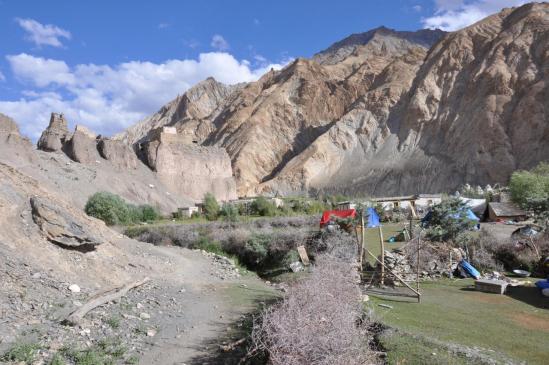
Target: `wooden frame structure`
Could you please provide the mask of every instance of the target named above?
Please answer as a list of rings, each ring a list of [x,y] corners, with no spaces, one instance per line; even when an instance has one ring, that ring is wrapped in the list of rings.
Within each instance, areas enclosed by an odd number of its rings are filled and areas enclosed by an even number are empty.
[[[420,263],[421,241],[421,231],[416,238],[411,238],[412,232],[410,230],[410,240],[402,247],[405,247],[415,241],[417,244],[417,249],[416,253],[417,257],[416,266],[416,272],[415,289],[401,277],[392,270],[386,267],[385,262],[385,246],[381,224],[378,226],[381,252],[381,260],[372,253],[366,246],[364,219],[364,215],[361,213],[361,219],[360,230],[357,226],[357,242],[359,249],[359,259],[361,276],[364,271],[364,257],[367,255],[373,258],[378,265],[380,265],[380,286],[379,290],[371,291],[371,283],[367,290],[372,292],[372,294],[384,295],[401,296],[409,297],[410,295],[395,293],[384,292],[383,287],[385,283],[385,279],[386,271],[390,272],[394,277],[413,293],[412,297],[417,298],[419,304],[421,301],[421,296],[419,280],[420,276]],[[412,219],[410,219],[410,229],[412,226]],[[358,233],[359,229],[361,233],[359,238]]]

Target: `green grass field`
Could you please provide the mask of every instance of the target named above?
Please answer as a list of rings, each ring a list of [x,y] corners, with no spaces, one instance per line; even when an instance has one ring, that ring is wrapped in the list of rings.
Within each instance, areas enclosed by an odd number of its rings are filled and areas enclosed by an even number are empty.
[[[447,279],[434,282],[424,282],[421,286],[422,296],[421,303],[398,298],[384,299],[372,297],[369,305],[373,310],[377,320],[397,330],[397,335],[382,336],[381,342],[389,352],[389,364],[420,364],[425,363],[458,364],[465,363],[463,356],[449,353],[448,346],[468,348],[495,359],[508,358],[514,361],[530,364],[549,364],[549,299],[541,296],[535,287],[519,287],[509,288],[507,296],[479,292],[472,289],[474,283],[472,279],[455,280]],[[380,303],[389,304],[393,309],[379,307]]]

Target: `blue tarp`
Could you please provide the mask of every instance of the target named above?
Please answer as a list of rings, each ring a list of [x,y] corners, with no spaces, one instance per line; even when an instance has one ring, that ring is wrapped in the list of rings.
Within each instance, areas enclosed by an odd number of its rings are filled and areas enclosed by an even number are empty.
[[[467,208],[466,212],[466,216],[467,218],[476,222],[479,222],[480,220],[472,211],[471,209]],[[432,217],[432,211],[429,211],[423,218],[421,221],[422,225],[427,225],[430,221]],[[459,218],[459,214],[455,214],[451,216],[457,219]]]
[[[368,228],[372,228],[379,227],[380,225],[380,220],[379,216],[375,210],[376,209],[369,207],[371,208],[367,208],[364,212],[364,216],[366,219],[366,227]]]
[[[459,264],[464,271],[470,276],[476,279],[480,278],[480,273],[469,263],[465,260],[462,260]]]
[[[540,280],[535,283],[535,284],[538,288],[543,290],[544,289],[549,289],[549,280]]]
[[[476,221],[480,221],[480,219],[473,213],[471,209],[467,209],[467,217],[472,220]]]

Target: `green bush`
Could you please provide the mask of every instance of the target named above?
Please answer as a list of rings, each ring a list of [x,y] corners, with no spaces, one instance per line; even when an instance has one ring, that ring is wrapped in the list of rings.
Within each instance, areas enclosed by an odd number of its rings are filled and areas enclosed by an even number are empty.
[[[224,203],[221,208],[220,215],[226,220],[232,222],[236,222],[238,219],[239,214],[239,210],[235,205],[228,203]]]
[[[220,255],[226,255],[226,254],[218,241],[215,241],[206,236],[202,235],[201,235],[198,240],[193,246],[193,248],[203,250],[207,252],[214,253]]]
[[[18,343],[15,345],[0,357],[0,360],[14,362],[20,362],[30,364],[35,360],[39,347],[39,345],[34,343]]]
[[[203,208],[204,214],[206,218],[207,219],[211,221],[216,220],[219,214],[220,208],[218,203],[214,195],[210,193],[206,193],[204,197],[203,204]]]
[[[308,205],[306,201],[298,199],[296,199],[291,201],[292,210],[297,213],[307,213]]]
[[[301,260],[298,252],[296,251],[298,250],[289,250],[284,256],[282,260],[282,264],[286,267],[288,267],[293,263]]]
[[[85,209],[86,214],[102,220],[108,225],[125,224],[130,223],[132,219],[132,215],[126,202],[120,196],[107,192],[98,192],[91,196],[86,204]]]
[[[269,251],[269,246],[271,242],[272,238],[268,235],[264,234],[258,234],[253,236],[246,242],[244,256],[245,263],[249,264],[253,266],[259,266],[267,259]]]
[[[258,197],[258,198],[254,200],[251,206],[252,212],[261,216],[275,216],[277,212],[277,208],[275,204],[271,202],[269,202],[266,198],[262,197]]]
[[[306,213],[311,215],[314,214],[319,214],[326,210],[327,210],[327,206],[323,203],[315,200],[309,203],[307,209],[306,208]]]
[[[107,225],[126,224],[148,221],[152,221],[158,219],[160,215],[152,206],[148,205],[136,206],[129,204],[119,196],[108,192],[98,192],[91,196],[88,200],[85,207],[85,212],[90,216],[103,220]]]

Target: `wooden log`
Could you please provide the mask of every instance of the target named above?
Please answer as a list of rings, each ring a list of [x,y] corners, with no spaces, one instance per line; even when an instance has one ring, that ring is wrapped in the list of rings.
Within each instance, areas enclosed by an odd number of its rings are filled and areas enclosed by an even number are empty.
[[[364,218],[364,214],[361,214],[361,236],[360,255],[360,261],[361,273],[362,273],[364,269],[363,260],[365,244],[365,231]]]
[[[103,292],[97,294],[92,297],[84,304],[71,313],[63,322],[65,324],[73,325],[78,325],[87,313],[97,307],[125,296],[129,290],[140,286],[151,280],[147,277],[142,280],[125,284],[124,286],[116,288]]]
[[[420,292],[419,284],[420,276],[420,267],[421,239],[421,232],[420,232],[417,238],[418,242],[417,249],[417,258],[416,277],[416,289],[418,293]],[[421,299],[419,294],[418,295],[418,303],[419,303]]]
[[[381,260],[382,264],[381,269],[381,276],[380,281],[381,285],[384,285],[385,271],[384,251],[385,251],[383,235],[381,223],[379,226],[380,248],[381,246]]]

